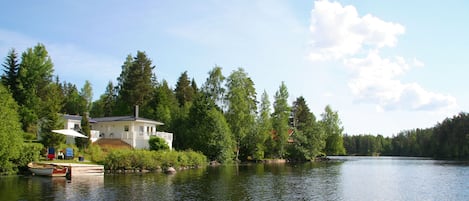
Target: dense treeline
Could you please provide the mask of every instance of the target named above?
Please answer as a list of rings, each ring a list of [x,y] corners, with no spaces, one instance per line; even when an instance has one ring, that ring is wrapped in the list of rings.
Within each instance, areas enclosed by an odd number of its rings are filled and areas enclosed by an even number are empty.
[[[349,155],[375,155],[398,156],[412,156],[425,157],[444,158],[465,159],[469,158],[469,113],[459,113],[458,115],[447,119],[431,128],[423,129],[415,129],[401,132],[395,136],[391,137],[384,137],[380,135],[375,136],[371,135],[357,135],[353,136],[347,135],[344,136],[344,145]]]
[[[268,94],[264,92],[259,103],[254,82],[243,68],[234,69],[228,76],[223,75],[221,67],[216,66],[208,72],[208,77],[200,87],[186,71],[181,74],[173,88],[165,79],[158,80],[156,75],[157,69],[145,52],[137,51],[136,55],[127,55],[121,67],[121,72],[115,82],[109,81],[104,93],[94,103],[91,84],[87,80],[83,87],[79,88],[74,84],[59,80],[59,76],[54,76],[54,65],[44,45],[38,44],[32,48],[29,48],[19,56],[13,48],[7,55],[3,64],[4,70],[1,80],[4,88],[3,97],[12,97],[4,100],[18,107],[9,107],[17,116],[17,120],[2,118],[2,124],[10,124],[15,128],[1,134],[7,138],[15,134],[19,142],[26,140],[35,140],[40,135],[40,141],[45,147],[52,146],[56,147],[65,142],[64,135],[53,134],[50,130],[62,128],[61,113],[95,117],[126,115],[130,115],[135,105],[139,105],[141,117],[157,120],[166,123],[159,129],[174,133],[174,147],[179,150],[189,150],[200,151],[210,159],[225,162],[236,160],[261,160],[267,158],[282,158],[296,160],[313,160],[317,155],[328,154],[344,154],[341,123],[336,112],[327,106],[319,121],[309,109],[303,97],[298,97],[294,104],[288,103],[289,96],[286,84],[282,82],[271,103]],[[85,120],[82,124],[82,133],[89,135],[90,123]],[[89,145],[89,140],[77,140],[78,147],[85,147]],[[10,154],[12,158],[18,154]]]
[[[157,120],[166,124],[158,129],[174,133],[174,147],[179,150],[193,150],[203,153],[210,160],[225,162],[236,160],[261,160],[271,158],[279,158],[297,161],[313,160],[319,155],[343,155],[347,153],[358,155],[377,155],[426,156],[466,158],[468,154],[466,130],[467,114],[462,113],[452,119],[448,119],[430,129],[419,129],[402,132],[391,138],[367,135],[355,136],[344,136],[338,112],[327,106],[319,119],[311,112],[304,97],[297,97],[293,103],[289,103],[289,93],[285,83],[281,83],[271,102],[268,94],[264,91],[258,99],[255,84],[244,69],[238,68],[225,77],[222,72],[222,67],[216,66],[210,70],[205,82],[200,86],[189,75],[187,71],[181,73],[174,88],[165,79],[157,80],[157,69],[145,52],[137,51],[136,56],[128,55],[122,65],[120,75],[116,78],[116,82],[109,81],[104,93],[94,103],[91,83],[87,81],[80,90],[75,84],[60,81],[59,77],[53,75],[53,63],[44,45],[39,44],[32,48],[29,48],[19,56],[13,48],[7,55],[3,64],[4,72],[1,78],[0,99],[1,118],[0,147],[0,171],[4,172],[13,171],[24,140],[35,140],[39,135],[43,146],[58,146],[66,141],[64,136],[52,133],[51,129],[58,129],[64,127],[59,113],[97,117],[123,115],[130,115],[134,106],[139,104],[141,117]],[[89,135],[90,126],[85,117],[82,126],[82,133]],[[78,147],[88,147],[89,140],[77,140]]]

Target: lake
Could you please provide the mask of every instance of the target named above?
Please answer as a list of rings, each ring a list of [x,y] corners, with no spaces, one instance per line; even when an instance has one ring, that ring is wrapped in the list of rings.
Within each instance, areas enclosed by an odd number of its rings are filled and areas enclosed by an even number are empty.
[[[323,163],[289,164],[278,165],[256,164],[233,166],[207,167],[202,169],[181,171],[173,175],[158,173],[116,175],[108,174],[103,177],[86,177],[74,178],[70,181],[60,178],[48,178],[33,176],[16,176],[0,177],[0,200],[469,200],[469,162],[442,161],[420,158],[388,157],[334,157],[338,161]]]

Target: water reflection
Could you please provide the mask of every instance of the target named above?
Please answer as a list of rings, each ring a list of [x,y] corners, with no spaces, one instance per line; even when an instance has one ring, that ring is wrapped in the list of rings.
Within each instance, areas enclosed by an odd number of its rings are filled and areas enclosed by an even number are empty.
[[[102,177],[75,177],[70,181],[63,178],[31,177],[0,177],[0,190],[1,200],[466,200],[469,196],[469,166],[463,163],[447,161],[440,161],[418,158],[356,157],[339,158],[339,162],[325,163],[285,164],[258,164],[211,167],[203,169],[181,171],[173,175],[159,173],[116,175],[106,175]]]

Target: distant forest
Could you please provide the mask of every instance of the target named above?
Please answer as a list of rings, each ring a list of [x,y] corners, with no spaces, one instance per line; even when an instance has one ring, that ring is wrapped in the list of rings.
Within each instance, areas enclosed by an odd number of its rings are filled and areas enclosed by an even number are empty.
[[[199,86],[187,71],[181,73],[175,86],[169,86],[165,79],[157,80],[158,70],[144,51],[139,51],[134,55],[127,55],[121,67],[121,72],[115,82],[109,81],[104,93],[96,101],[92,100],[93,95],[91,83],[87,81],[80,90],[75,84],[60,80],[59,76],[54,76],[53,63],[44,45],[38,44],[19,55],[13,48],[4,60],[0,89],[1,94],[0,112],[15,117],[7,121],[3,117],[0,123],[5,128],[20,128],[0,133],[0,143],[8,143],[12,136],[21,140],[36,139],[38,133],[44,138],[41,143],[47,146],[56,146],[65,142],[63,136],[53,134],[50,130],[64,127],[59,114],[76,114],[94,117],[130,115],[134,106],[139,104],[140,116],[166,123],[157,129],[174,133],[174,147],[178,150],[192,150],[201,152],[210,159],[222,162],[271,159],[283,158],[293,161],[302,161],[315,160],[317,156],[334,155],[377,155],[426,156],[458,158],[467,158],[469,153],[467,114],[462,113],[452,119],[448,119],[430,129],[419,129],[402,132],[393,137],[366,135],[344,135],[341,121],[337,111],[326,105],[324,112],[317,116],[311,112],[304,97],[297,97],[293,103],[288,103],[289,95],[286,84],[282,82],[273,97],[273,104],[265,90],[260,96],[256,93],[255,84],[244,69],[238,68],[226,76],[222,74],[222,67],[214,66],[209,72],[205,82]]]
[[[447,118],[433,127],[424,129],[415,129],[401,132],[395,136],[391,137],[384,137],[381,135],[344,135],[344,145],[349,155],[374,155],[399,156],[430,157],[444,159],[469,159],[469,114],[462,112],[451,118]]]

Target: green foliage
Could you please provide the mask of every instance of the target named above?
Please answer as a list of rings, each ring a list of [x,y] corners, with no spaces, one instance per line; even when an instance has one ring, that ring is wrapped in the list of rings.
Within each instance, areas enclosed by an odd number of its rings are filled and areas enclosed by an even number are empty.
[[[440,158],[444,158],[469,159],[469,114],[462,112],[450,119],[448,118],[443,121],[435,126],[433,132],[433,140],[435,148],[434,152],[434,156]]]
[[[64,124],[62,116],[59,113],[61,106],[60,104],[62,100],[55,98],[60,90],[59,86],[54,83],[50,83],[46,88],[48,89],[42,102],[43,106],[42,107],[43,109],[41,113],[39,113],[41,117],[39,123],[40,134],[41,138],[41,142],[47,147],[55,147],[65,142],[65,136],[60,134],[53,133],[52,130],[58,129],[62,129]]]
[[[11,49],[8,54],[5,61],[2,65],[4,68],[4,74],[1,76],[1,80],[4,86],[8,89],[9,89],[12,94],[17,94],[17,79],[19,66],[18,55],[15,49]]]
[[[190,148],[197,151],[200,151],[204,154],[211,160],[216,160],[221,162],[225,161],[229,161],[233,159],[233,141],[231,137],[231,133],[228,125],[222,113],[218,110],[213,101],[206,94],[201,94],[194,102],[194,103],[190,110],[188,118],[188,126],[189,132],[186,138],[188,142],[186,148]]]
[[[80,95],[76,86],[75,84],[69,83],[64,82],[64,83],[60,85],[61,90],[64,98],[63,101],[63,106],[61,110],[62,113],[67,114],[82,114],[85,110],[85,104],[84,100]]]
[[[99,145],[94,144],[90,144],[86,150],[85,153],[89,155],[90,156],[90,160],[99,164],[102,164],[105,158],[105,157],[104,153]]]
[[[208,72],[209,76],[206,81],[202,88],[203,92],[207,94],[211,98],[212,98],[219,108],[223,108],[224,100],[225,88],[223,87],[223,83],[226,78],[223,76],[222,72],[222,68],[218,66],[215,66],[212,70]]]
[[[166,80],[163,80],[161,84],[158,85],[155,89],[154,97],[150,101],[146,109],[142,111],[142,114],[149,118],[158,120],[165,123],[165,125],[159,127],[163,130],[170,130],[172,126],[172,122],[176,119],[179,109],[177,100],[173,91],[169,86]]]
[[[283,81],[279,88],[274,97],[274,106],[273,104],[274,111],[272,115],[272,125],[274,134],[273,153],[273,157],[277,158],[283,158],[286,156],[287,152],[286,148],[288,139],[288,133],[290,128],[289,123],[289,118],[291,109],[288,105],[288,97],[289,97],[288,93],[287,88]]]
[[[9,174],[14,173],[15,164],[11,161],[16,160],[20,157],[20,152],[22,149],[23,132],[21,129],[21,125],[19,121],[19,117],[17,111],[18,106],[6,88],[0,83],[0,174]]]
[[[21,170],[26,170],[27,164],[34,161],[39,161],[40,159],[40,152],[44,150],[44,146],[42,144],[38,143],[23,143],[21,149],[21,150],[19,158],[14,160],[14,164]]]
[[[145,52],[137,51],[137,55],[133,57],[129,54],[122,67],[122,71],[118,80],[116,104],[117,109],[112,111],[114,115],[127,115],[132,112],[133,106],[138,105],[142,108],[145,108],[152,95],[154,91],[153,78],[154,75],[152,71],[155,67],[147,56]]]
[[[266,153],[270,153],[268,149],[273,145],[272,138],[272,122],[270,116],[271,112],[270,107],[270,103],[269,98],[265,90],[261,96],[260,111],[258,116],[256,122],[257,127],[255,135],[252,139],[255,146],[253,153],[251,153],[254,160],[260,160],[264,159]]]
[[[298,97],[293,105],[292,111],[293,117],[293,123],[296,130],[292,137],[293,139],[293,143],[289,149],[289,158],[296,161],[313,160],[322,153],[325,146],[325,136],[324,131],[322,127],[319,123],[315,121],[315,117],[313,113],[311,113],[309,108],[306,103],[303,97]]]
[[[83,113],[89,113],[92,107],[92,101],[93,95],[91,83],[87,80],[86,80],[84,85],[80,92],[80,96],[84,103],[85,108],[84,109],[82,112]]]
[[[92,108],[89,114],[93,117],[104,117],[111,116],[113,113],[116,103],[116,90],[112,82],[110,81],[109,81],[104,94],[100,96],[100,99],[96,101],[92,104]]]
[[[341,127],[341,122],[339,118],[338,113],[337,111],[333,111],[329,105],[325,107],[325,111],[322,115],[321,113],[322,119],[320,122],[325,133],[327,137],[326,138],[326,145],[324,151],[326,154],[331,155],[345,155],[345,149],[343,143],[343,127]]]
[[[81,133],[89,138],[75,138],[75,143],[79,148],[86,149],[91,143],[90,136],[91,138],[91,127],[88,116],[88,113],[84,113],[86,114],[82,115],[81,124]]]
[[[193,101],[195,98],[195,91],[193,87],[192,88],[191,83],[188,76],[187,71],[186,71],[182,73],[177,82],[175,90],[175,95],[180,107],[182,107],[188,103]]]
[[[33,48],[29,48],[22,54],[21,63],[18,70],[17,85],[18,83],[18,92],[16,97],[14,97],[20,106],[20,114],[23,128],[26,132],[35,133],[37,132],[37,123],[42,114],[40,113],[47,113],[49,108],[43,108],[49,104],[44,99],[56,99],[61,96],[55,93],[54,96],[50,97],[50,85],[52,81],[53,66],[52,62],[44,45],[38,44]],[[57,112],[57,110],[53,110],[52,112]],[[61,100],[57,101],[61,103]]]
[[[198,152],[190,151],[185,151],[181,152],[175,151],[159,151],[137,150],[114,150],[108,154],[104,160],[104,165],[106,169],[111,170],[157,170],[161,168],[173,167],[176,168],[192,168],[199,167],[207,165],[207,158],[202,154]]]
[[[228,107],[226,113],[226,118],[231,130],[232,138],[236,143],[236,159],[239,160],[240,151],[244,146],[246,136],[254,132],[255,125],[256,109],[257,111],[256,94],[254,84],[242,67],[231,73],[227,80],[226,86],[228,90],[226,96],[226,103]],[[251,150],[244,150],[244,153],[249,153]]]
[[[164,139],[159,137],[153,136],[152,135],[149,141],[149,144],[150,150],[154,151],[163,150],[169,150],[170,148]]]

